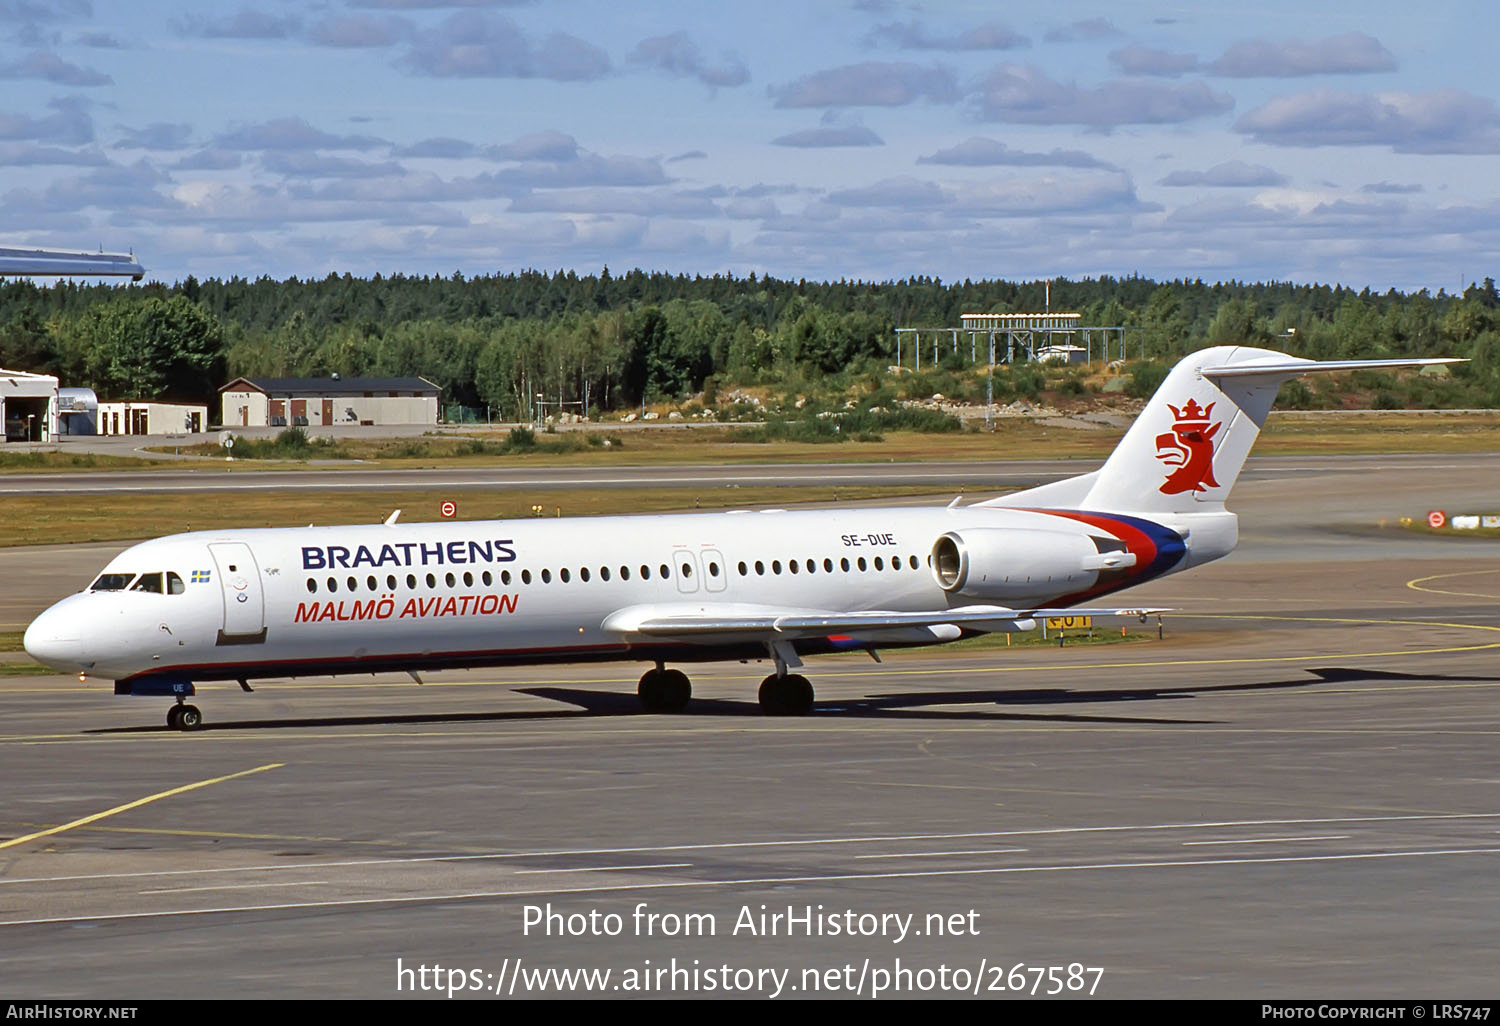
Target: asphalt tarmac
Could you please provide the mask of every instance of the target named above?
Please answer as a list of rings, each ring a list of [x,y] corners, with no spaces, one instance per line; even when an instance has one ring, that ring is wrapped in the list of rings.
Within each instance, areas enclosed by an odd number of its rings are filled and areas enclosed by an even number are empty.
[[[955,650],[813,660],[806,669],[820,700],[809,718],[765,719],[753,702],[763,665],[690,666],[696,700],[684,716],[643,715],[633,696],[637,665],[435,674],[423,688],[397,676],[203,687],[204,731],[181,735],[164,727],[165,700],[113,698],[107,684],[54,677],[0,677],[0,987],[8,996],[122,998],[206,996],[423,997],[565,994],[826,995],[1089,993],[1104,997],[1469,998],[1492,996],[1500,903],[1500,729],[1500,564],[1492,541],[1381,530],[1379,520],[1427,512],[1500,512],[1492,456],[1254,461],[1231,500],[1242,518],[1242,549],[1224,561],[1125,594],[1168,607],[1162,637],[1109,645]],[[53,593],[78,588],[117,546],[0,552],[4,620],[23,621]],[[595,970],[589,978],[536,977],[549,970]]]

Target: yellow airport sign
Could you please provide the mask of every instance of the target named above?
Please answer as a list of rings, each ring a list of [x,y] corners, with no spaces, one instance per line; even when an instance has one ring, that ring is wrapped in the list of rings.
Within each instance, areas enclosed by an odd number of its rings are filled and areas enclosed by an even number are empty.
[[[1047,628],[1051,630],[1067,630],[1092,629],[1092,616],[1065,616],[1063,617],[1047,617],[1046,622]]]

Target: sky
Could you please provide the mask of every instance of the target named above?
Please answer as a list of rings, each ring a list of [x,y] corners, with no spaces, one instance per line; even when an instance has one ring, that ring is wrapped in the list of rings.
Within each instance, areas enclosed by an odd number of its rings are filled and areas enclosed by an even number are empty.
[[[1493,58],[1491,6],[1480,2],[1091,2],[1013,3],[960,0],[760,0],[752,5],[684,0],[251,0],[207,4],[169,0],[0,0],[0,244],[136,252],[151,278],[485,273],[569,269],[876,280],[1122,276],[1337,283],[1359,288],[1452,291],[1500,271],[1500,65]]]

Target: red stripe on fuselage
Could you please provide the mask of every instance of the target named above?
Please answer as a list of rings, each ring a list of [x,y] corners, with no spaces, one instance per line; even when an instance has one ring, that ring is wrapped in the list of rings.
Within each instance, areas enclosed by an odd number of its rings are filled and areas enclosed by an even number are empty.
[[[1067,605],[1114,592],[1141,582],[1137,578],[1143,577],[1152,566],[1158,554],[1157,545],[1148,534],[1128,523],[1106,516],[1084,512],[1040,509],[1028,509],[1023,511],[1069,519],[1101,529],[1119,539],[1136,558],[1134,566],[1127,569],[1123,578],[1097,583],[1093,587],[1056,599],[1057,605]]]

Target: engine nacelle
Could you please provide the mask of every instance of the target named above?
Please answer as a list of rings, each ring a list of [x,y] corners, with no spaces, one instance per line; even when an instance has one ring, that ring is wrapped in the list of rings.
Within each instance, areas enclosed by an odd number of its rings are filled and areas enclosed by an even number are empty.
[[[1021,602],[1053,598],[1090,587],[1097,581],[1099,570],[1119,565],[1121,556],[1133,563],[1135,558],[1125,553],[1110,553],[1114,558],[1106,563],[1093,539],[1085,535],[1051,530],[976,528],[942,534],[933,547],[931,565],[937,581],[946,591],[973,598]]]

